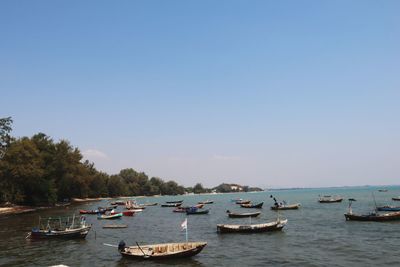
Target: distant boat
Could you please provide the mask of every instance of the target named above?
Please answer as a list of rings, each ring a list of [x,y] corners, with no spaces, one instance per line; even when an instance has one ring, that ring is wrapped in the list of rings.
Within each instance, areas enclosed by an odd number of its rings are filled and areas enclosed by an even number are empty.
[[[229,217],[232,218],[239,218],[252,217],[256,217],[260,215],[262,213],[260,212],[244,213],[237,213],[231,212],[228,210],[227,212]]]
[[[376,210],[381,211],[400,211],[400,206],[381,206],[376,208],[378,209]]]
[[[162,204],[161,207],[178,207],[182,205],[182,203],[169,203],[165,204]]]
[[[124,215],[121,213],[116,213],[112,215],[100,215],[96,218],[99,219],[118,219],[122,217]]]
[[[82,214],[103,214],[107,211],[104,209],[99,209],[97,210],[79,210],[79,213]]]
[[[115,229],[126,228],[129,226],[126,224],[105,224],[107,225],[103,225],[102,228],[109,229]]]
[[[395,201],[400,201],[400,196],[398,197],[393,197],[392,200]]]
[[[207,200],[206,201],[198,202],[198,204],[213,204],[214,202],[215,201]]]
[[[118,200],[113,202],[109,203],[112,205],[125,205],[126,203],[126,202],[121,200]]]
[[[256,208],[261,209],[263,205],[264,202],[260,202],[262,203],[254,204],[251,203],[247,204],[241,204],[240,206],[243,208]]]
[[[175,243],[153,244],[149,245],[145,245],[129,246],[128,248],[122,240],[118,246],[118,250],[121,255],[127,258],[138,259],[155,260],[159,260],[175,258],[184,258],[191,257],[200,253],[207,244],[206,242],[193,242]]]
[[[182,203],[183,201],[184,200],[180,200],[176,201],[167,201],[165,202],[169,204],[178,203]]]
[[[61,238],[71,239],[76,238],[85,238],[91,228],[91,225],[86,224],[86,220],[84,216],[80,216],[79,220],[75,220],[75,216],[74,214],[71,223],[69,218],[63,218],[59,217],[45,219],[43,220],[47,220],[46,226],[42,228],[41,221],[43,218],[39,218],[39,227],[35,228],[32,228],[31,232],[28,234],[27,238],[38,239]]]
[[[300,203],[295,203],[297,204],[284,204],[276,206],[271,206],[271,210],[290,210],[299,209],[300,205]]]
[[[251,224],[247,225],[235,224],[218,224],[217,227],[217,232],[220,233],[256,233],[261,232],[276,231],[280,231],[287,223],[287,219],[282,220],[280,219],[276,219],[278,220],[272,222],[260,224]]]
[[[209,210],[200,210],[197,208],[190,208],[186,210],[186,214],[189,215],[197,215],[208,214],[209,212]]]
[[[298,209],[300,207],[300,203],[292,204],[287,204],[286,201],[278,202],[276,198],[274,196],[270,195],[270,198],[273,198],[274,202],[274,204],[275,205],[271,206],[271,210],[289,210]]]
[[[187,207],[186,205],[186,207],[180,206],[173,210],[173,212],[182,213],[186,213],[187,210],[192,209],[200,209],[205,205],[203,204],[198,204],[196,205],[191,207]]]
[[[135,212],[134,210],[124,210],[126,211],[122,211],[123,216],[134,216]],[[114,212],[116,211],[112,212],[111,211],[110,215],[115,215],[120,213],[122,212]]]
[[[320,196],[318,202],[321,203],[335,203],[342,202],[343,198],[344,197],[337,196],[333,196],[328,195],[324,196]]]
[[[386,189],[380,189],[377,191],[382,192],[388,192],[388,190]]]
[[[252,202],[249,200],[245,200],[239,199],[241,200],[237,200],[235,203],[240,205],[241,204],[248,204]]]

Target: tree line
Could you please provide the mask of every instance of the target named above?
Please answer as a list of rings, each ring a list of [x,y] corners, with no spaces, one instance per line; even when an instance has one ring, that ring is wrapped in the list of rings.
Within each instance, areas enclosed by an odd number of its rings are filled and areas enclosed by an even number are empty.
[[[12,120],[9,116],[8,118],[0,118],[0,203],[7,202],[30,205],[46,205],[75,198],[151,195],[173,195],[185,193],[185,188],[174,181],[165,181],[157,177],[149,177],[143,172],[138,172],[132,169],[123,169],[117,174],[111,175],[97,170],[92,162],[83,159],[82,154],[78,148],[74,147],[66,140],[56,142],[50,137],[42,133],[38,133],[31,137],[14,138],[10,136]]]

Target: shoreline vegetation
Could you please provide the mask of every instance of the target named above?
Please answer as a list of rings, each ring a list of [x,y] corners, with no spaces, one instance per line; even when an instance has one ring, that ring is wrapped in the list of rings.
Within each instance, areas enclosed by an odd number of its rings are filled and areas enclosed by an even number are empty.
[[[36,134],[31,137],[14,137],[10,135],[13,121],[11,117],[0,118],[0,214],[12,212],[28,212],[36,208],[57,206],[58,203],[68,203],[75,199],[76,202],[93,201],[108,198],[115,198],[164,195],[175,195],[209,193],[247,192],[252,191],[263,191],[259,188],[225,183],[213,188],[204,188],[202,184],[198,183],[192,187],[185,187],[172,180],[166,181],[158,177],[149,177],[143,172],[138,172],[131,168],[122,169],[119,173],[111,175],[96,169],[94,163],[84,160],[81,152],[77,147],[73,147],[66,139],[56,142],[50,137],[43,133]]]

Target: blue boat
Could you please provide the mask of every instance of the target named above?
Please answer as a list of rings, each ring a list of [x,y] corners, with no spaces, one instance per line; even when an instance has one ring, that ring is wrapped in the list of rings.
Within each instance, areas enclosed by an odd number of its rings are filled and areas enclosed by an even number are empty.
[[[199,209],[195,207],[192,207],[186,210],[186,212],[187,215],[195,215],[208,214],[209,212],[209,210],[199,210]]]
[[[377,210],[380,211],[400,211],[400,206],[380,206],[382,207],[377,207]]]

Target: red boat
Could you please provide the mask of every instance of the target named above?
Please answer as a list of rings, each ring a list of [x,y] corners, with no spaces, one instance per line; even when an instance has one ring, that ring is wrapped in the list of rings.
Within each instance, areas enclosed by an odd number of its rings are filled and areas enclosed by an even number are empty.
[[[132,210],[125,210],[127,211],[122,211],[122,214],[125,216],[134,216],[135,212]],[[109,214],[114,215],[120,213],[120,212],[113,211]]]

